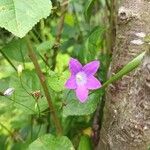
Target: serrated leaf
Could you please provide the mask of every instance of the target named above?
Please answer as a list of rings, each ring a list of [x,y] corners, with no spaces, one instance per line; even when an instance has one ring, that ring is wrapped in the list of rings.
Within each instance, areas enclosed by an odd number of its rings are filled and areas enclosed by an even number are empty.
[[[99,91],[93,92],[95,93],[90,94],[86,102],[85,103],[81,103],[76,97],[74,92],[72,91],[70,91],[66,99],[67,99],[66,106],[64,106],[63,111],[63,116],[65,117],[69,116],[73,116],[88,115],[92,113],[96,110],[98,102],[101,100],[101,92]]]
[[[24,37],[26,33],[32,29],[32,28],[40,19],[45,18],[50,14],[52,6],[50,0],[1,0],[0,3],[0,27],[4,27],[4,28],[20,38]]]
[[[49,134],[45,134],[47,135],[44,135],[39,138],[29,145],[29,150],[61,150],[59,149],[64,150],[74,150],[74,148],[70,140],[65,136],[56,137],[56,136]]]

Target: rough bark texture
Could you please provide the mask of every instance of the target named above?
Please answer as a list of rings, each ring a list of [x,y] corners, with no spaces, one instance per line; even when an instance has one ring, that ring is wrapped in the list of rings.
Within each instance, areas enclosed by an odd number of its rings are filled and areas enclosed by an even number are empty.
[[[103,125],[101,131],[99,144],[96,150],[147,150],[150,145],[150,54],[147,53],[143,60],[140,67],[133,71],[129,74],[125,76],[120,80],[113,84],[108,87],[106,95],[106,101],[104,111],[104,116]],[[116,42],[115,47],[113,52],[113,56],[111,68],[111,75],[115,73],[131,60],[137,55],[148,48],[143,43],[142,45],[140,40],[144,34],[150,34],[150,0],[122,0],[118,8],[117,21]]]

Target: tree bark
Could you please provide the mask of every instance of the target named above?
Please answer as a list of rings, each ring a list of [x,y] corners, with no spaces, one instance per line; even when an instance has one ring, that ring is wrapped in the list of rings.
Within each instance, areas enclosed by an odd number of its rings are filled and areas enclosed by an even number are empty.
[[[146,55],[143,60],[140,67],[139,67],[124,77],[120,80],[111,85],[107,88],[103,122],[102,128],[100,132],[100,140],[98,145],[97,150],[147,150],[150,145],[150,54],[148,51],[148,46],[146,47],[142,42],[144,35],[150,34],[150,0],[122,0],[119,5],[118,10],[117,16],[116,41],[113,53],[111,68],[111,75],[117,72],[126,64],[143,51],[147,51]]]

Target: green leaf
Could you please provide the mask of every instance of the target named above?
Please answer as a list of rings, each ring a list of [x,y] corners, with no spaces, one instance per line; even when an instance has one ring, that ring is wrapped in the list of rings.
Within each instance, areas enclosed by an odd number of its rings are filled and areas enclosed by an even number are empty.
[[[64,106],[63,111],[63,116],[65,117],[69,116],[73,116],[88,115],[92,113],[96,110],[98,102],[101,100],[101,94],[103,94],[99,92],[101,91],[95,91],[94,93],[90,94],[86,102],[85,103],[81,103],[76,97],[74,92],[73,91],[69,91],[69,95],[68,93],[66,100],[67,98],[66,106]]]
[[[30,71],[26,70],[22,72],[21,81],[20,78],[18,76],[14,75],[11,76],[11,80],[10,81],[9,86],[15,88],[15,91],[13,95],[12,99],[14,103],[14,106],[20,110],[24,111],[24,113],[29,114],[38,114],[42,111],[46,109],[48,107],[46,99],[43,93],[42,88],[40,84],[39,80],[35,72],[34,71]],[[41,95],[38,99],[36,97],[32,96],[32,93],[38,91],[40,91]]]
[[[70,140],[65,136],[63,136],[57,137],[50,134],[45,134],[47,135],[44,135],[39,138],[29,145],[29,150],[61,150],[59,149],[64,150],[74,150],[74,148]]]
[[[81,136],[80,142],[78,148],[78,150],[92,150],[92,143],[89,137],[84,135],[85,136]]]
[[[58,72],[62,73],[68,66],[70,58],[71,57],[67,54],[63,54],[59,53],[58,54],[56,58],[56,66],[55,71]]]
[[[104,32],[105,28],[104,27],[100,27],[98,26],[94,28],[89,35],[86,41],[86,48],[88,52],[88,55],[89,61],[93,60],[97,56],[97,52],[98,53],[101,46],[101,43],[103,39],[102,36]]]
[[[13,102],[8,100],[7,99],[5,96],[0,96],[0,114],[2,114],[8,111],[10,111],[13,106],[12,105]],[[10,79],[10,78],[4,78],[0,80],[0,92],[3,93],[7,88],[8,90]]]
[[[4,27],[4,28],[20,38],[24,37],[26,33],[32,29],[32,28],[40,19],[45,18],[50,14],[52,6],[50,0],[1,0],[0,3],[0,27]]]
[[[16,40],[13,40],[9,43],[5,45],[5,47],[1,50],[8,58],[21,62],[27,61],[28,59],[27,60],[28,56],[27,45],[25,39],[20,39]]]
[[[64,87],[66,81],[69,77],[69,73],[70,72],[66,71],[62,73],[58,73],[51,71],[50,74],[49,78],[48,76],[48,81],[49,85],[51,88],[52,89],[56,92],[59,92],[64,90],[65,89],[65,85]]]
[[[95,1],[96,0],[87,0],[85,7],[84,14],[86,19],[89,20],[90,19],[93,6],[93,5]]]
[[[41,52],[42,51],[50,50],[52,47],[53,46],[53,42],[51,41],[45,41],[41,43],[36,46],[37,51]]]
[[[113,76],[107,81],[103,84],[102,88],[104,88],[110,84],[118,80],[124,76],[125,75],[132,71],[133,69],[137,68],[140,64],[142,60],[144,55],[145,55],[145,52],[142,53],[135,58],[127,64],[117,73]]]

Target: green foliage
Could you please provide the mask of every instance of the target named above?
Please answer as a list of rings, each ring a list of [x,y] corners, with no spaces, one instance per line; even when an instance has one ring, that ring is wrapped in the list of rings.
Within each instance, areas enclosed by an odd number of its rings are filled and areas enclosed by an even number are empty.
[[[7,44],[3,47],[2,51],[5,55],[11,59],[15,60],[16,61],[23,62],[29,60],[27,50],[27,45],[25,39],[21,39],[17,40],[13,40]],[[17,56],[16,54],[17,52]]]
[[[40,19],[45,18],[50,14],[51,8],[51,4],[49,0],[31,0],[33,1],[27,0],[28,1],[24,0],[19,1],[17,0],[1,0],[0,3],[0,26],[3,27],[14,34],[15,35],[19,37],[23,37],[28,31],[32,29],[32,28]]]
[[[24,71],[21,78],[17,77],[19,76],[14,75],[10,78],[8,78],[0,80],[2,88],[2,89],[6,89],[9,87],[13,87],[15,90],[14,94],[10,97],[1,96],[0,101],[2,102],[3,100],[3,105],[0,107],[7,109],[11,109],[7,106],[10,105],[10,106],[12,105],[22,112],[22,111],[26,114],[38,114],[40,110],[41,111],[45,110],[47,108],[47,104],[45,98],[43,97],[39,97],[38,99],[32,95],[32,93],[37,91],[41,90],[41,87],[38,81],[39,81],[37,76],[36,76],[35,72],[31,71]],[[5,80],[9,80],[9,83],[7,84],[3,81],[7,81]],[[38,108],[37,106],[38,104]]]
[[[13,97],[14,103],[15,106],[19,109],[23,111],[28,114],[38,114],[40,110],[41,111],[45,110],[47,107],[47,103],[45,97],[42,97],[43,93],[41,90],[41,86],[39,82],[39,80],[37,76],[34,71],[24,71],[22,74],[21,78],[20,78],[16,76],[12,76],[9,85],[10,87],[14,87],[15,88],[15,92]],[[32,94],[37,91],[40,91],[41,93],[41,97],[37,98],[32,95]]]
[[[67,71],[60,73],[56,73],[51,71],[49,76],[48,79],[49,86],[55,91],[58,92],[62,91],[65,89],[65,85],[64,87],[66,81],[69,77],[69,72]]]
[[[102,98],[105,93],[104,88],[111,83],[115,81],[120,80],[122,76],[127,74],[139,65],[144,54],[144,52],[130,62],[107,81],[107,71],[111,59],[111,55],[107,49],[106,35],[108,31],[106,27],[111,26],[103,21],[105,13],[109,14],[106,9],[105,0],[99,0],[77,1],[78,0],[69,1],[68,7],[64,10],[66,3],[59,1],[52,1],[53,7],[50,0],[0,0],[0,7],[0,31],[0,149],[22,150],[28,149],[33,150],[55,150],[59,149],[66,150],[93,150],[92,142],[90,137],[83,135],[84,131],[89,128],[91,133],[95,116],[94,116],[98,105],[100,105],[100,120],[102,120],[104,102]],[[96,75],[99,80],[103,83],[103,88],[94,91],[90,91],[88,99],[85,103],[81,103],[77,98],[74,91],[65,89],[65,83],[70,76],[68,64],[71,57],[78,59],[83,65],[91,61],[96,59],[100,61],[100,67]],[[63,129],[61,136],[57,133],[58,127],[56,124],[58,118]],[[11,95],[4,95],[4,92],[10,88],[16,89]],[[34,50],[37,61],[33,61],[30,49]],[[22,66],[22,70],[18,73],[18,66]],[[42,73],[39,76],[39,68]],[[50,98],[46,98],[50,92]],[[40,81],[45,82],[44,86]],[[46,93],[43,87],[46,86]],[[26,37],[27,32],[29,32]],[[37,67],[37,62],[39,67]]]
[[[96,109],[97,105],[101,99],[101,92],[99,91],[93,93],[89,95],[89,97],[86,103],[83,103],[83,104],[77,100],[76,95],[75,97],[74,92],[70,91],[67,94],[66,100],[67,99],[66,103],[66,107],[65,105],[63,111],[63,116],[65,117],[70,116],[74,116],[87,115],[93,113]]]
[[[93,6],[93,5],[95,1],[96,0],[87,0],[86,3],[84,12],[85,16],[86,19],[89,20],[91,16],[92,12],[91,14]]]
[[[78,145],[78,150],[92,150],[92,146],[91,139],[87,136],[83,135],[85,136],[81,136],[79,146]]]
[[[92,60],[95,59],[95,56],[99,55],[98,54],[102,44],[102,40],[103,36],[102,36],[104,32],[104,27],[100,27],[98,26],[94,28],[90,33],[87,39],[86,44],[86,48],[88,52],[87,57],[90,62]]]
[[[74,148],[72,144],[68,138],[64,136],[56,137],[52,135],[48,134],[46,135],[44,135],[40,137],[32,143],[30,144],[29,149],[30,150],[43,150],[41,149],[48,150],[60,150],[60,147],[63,150],[74,150]]]

